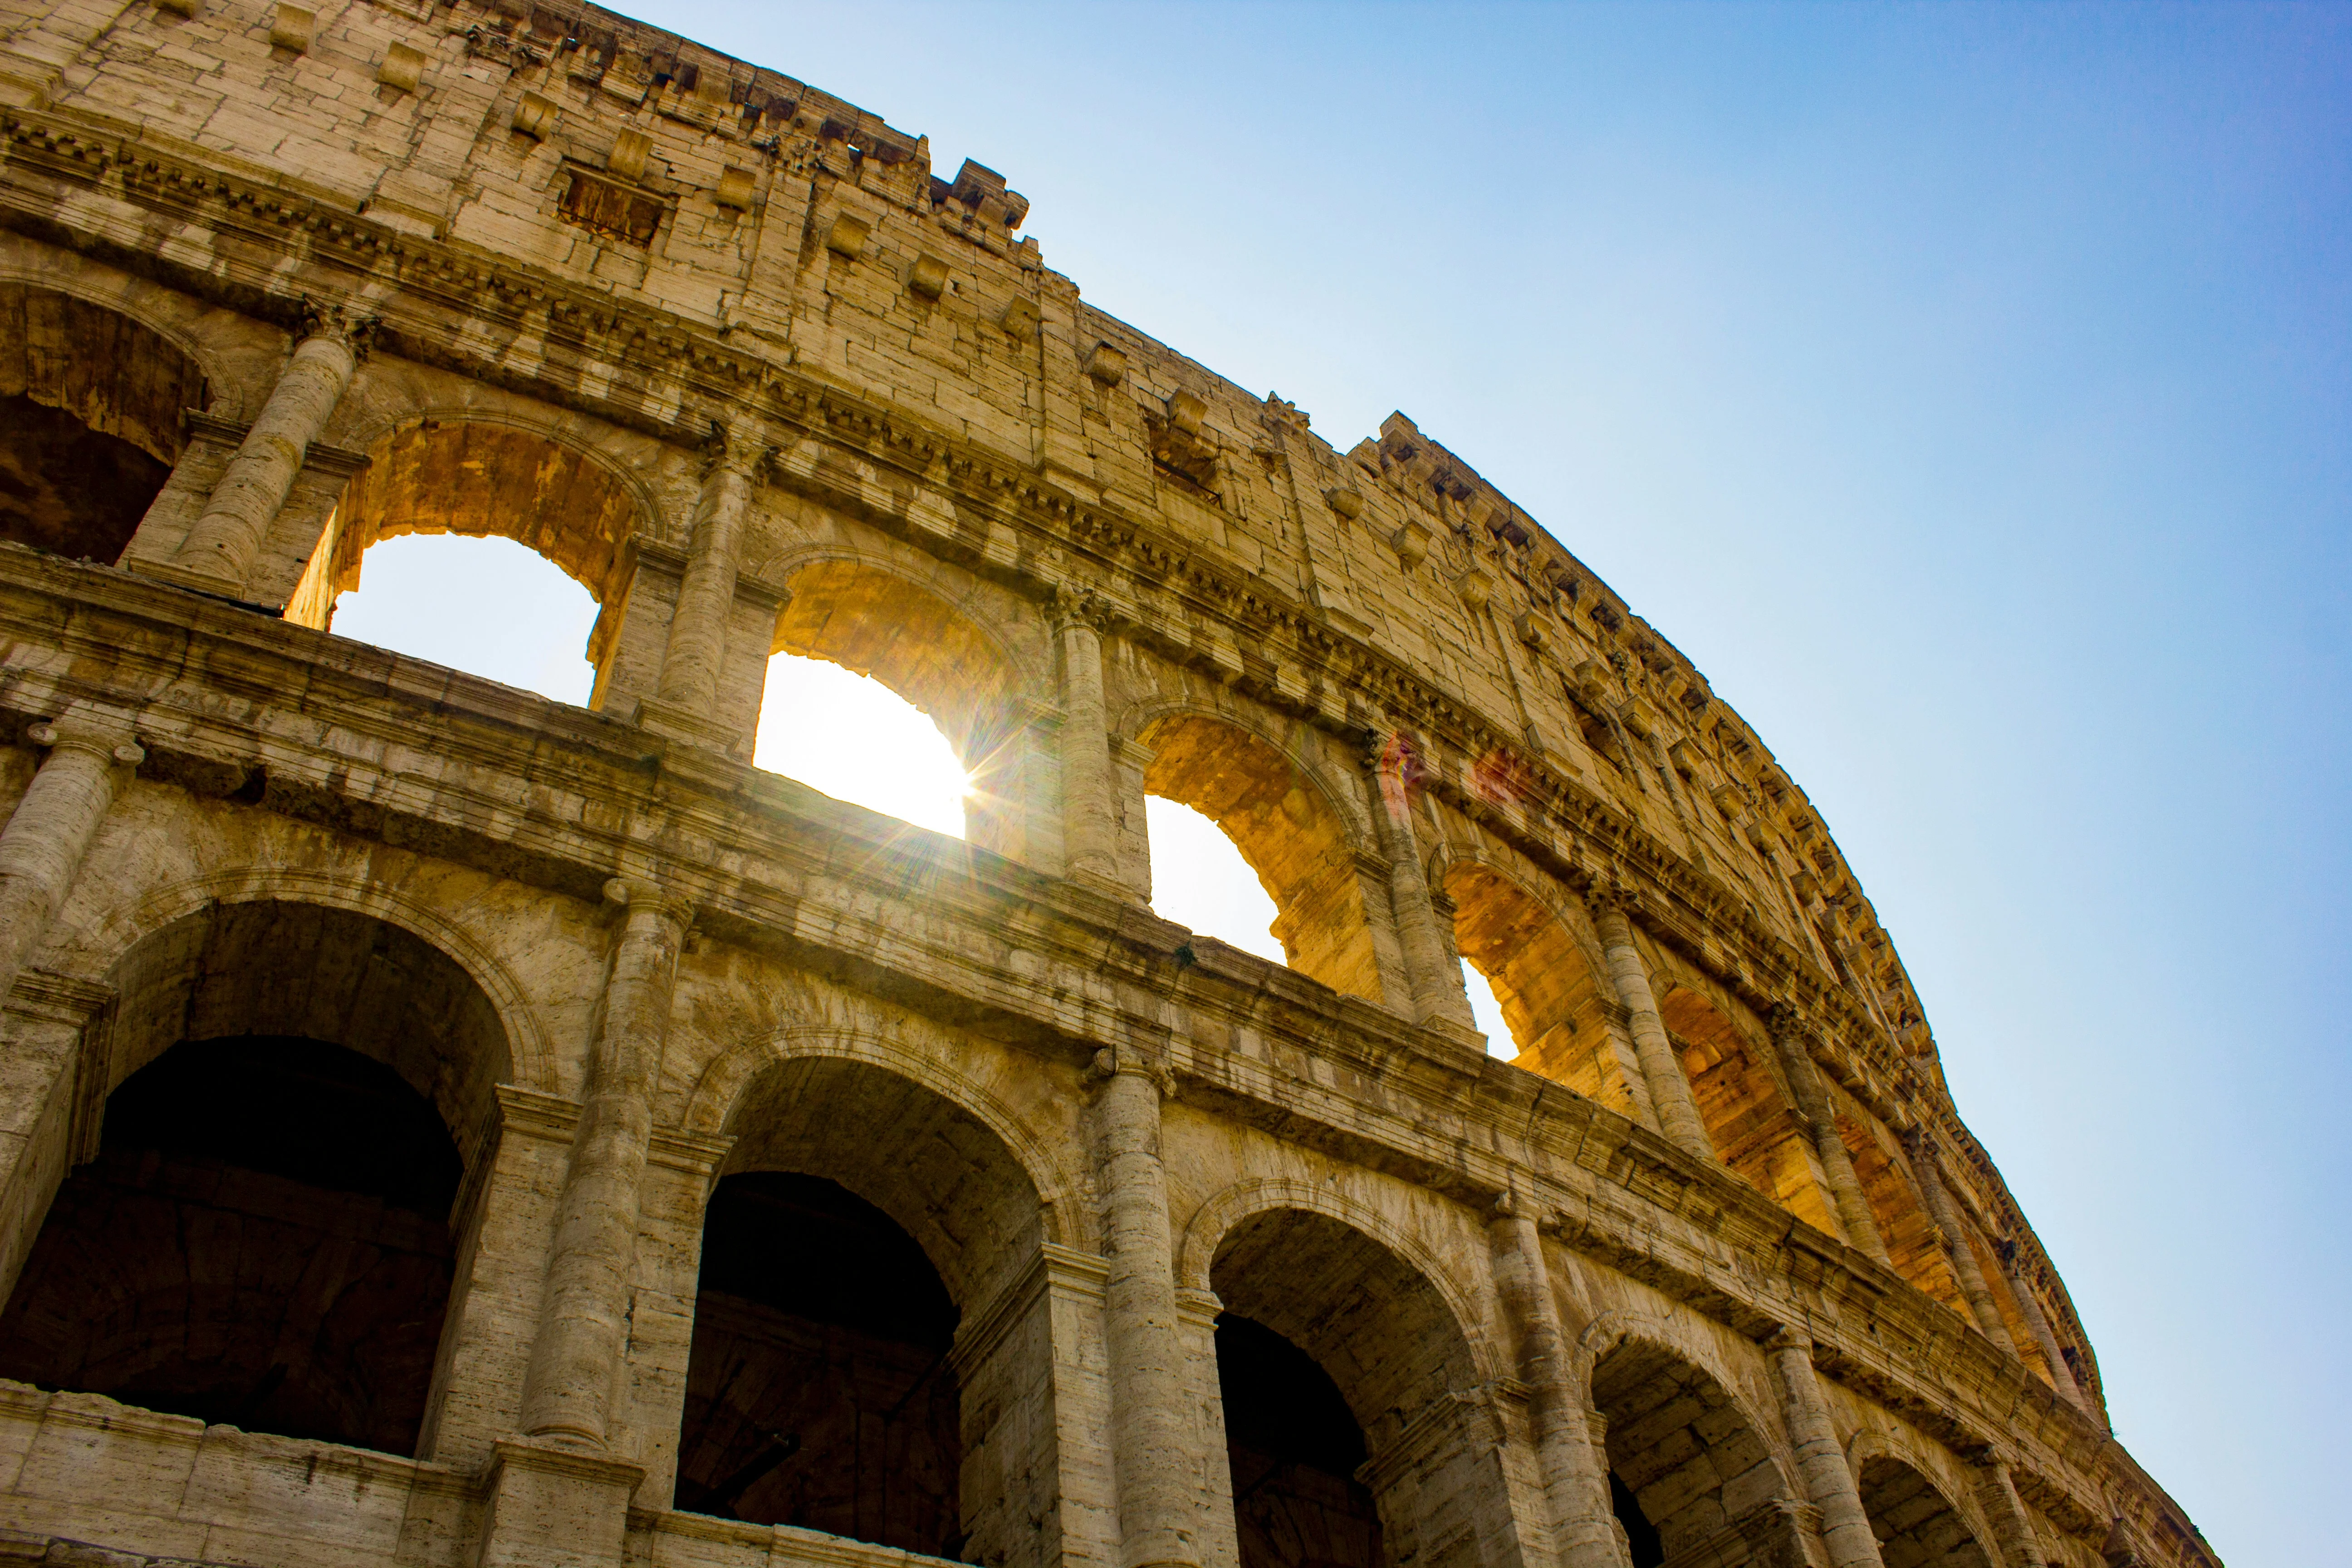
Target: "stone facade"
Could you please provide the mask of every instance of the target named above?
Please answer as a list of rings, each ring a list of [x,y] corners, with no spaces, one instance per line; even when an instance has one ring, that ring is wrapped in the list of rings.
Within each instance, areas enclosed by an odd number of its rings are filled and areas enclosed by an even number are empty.
[[[929,1555],[1010,1568],[1275,1568],[2214,1564],[2189,1521],[2106,1433],[2097,1367],[2059,1278],[1951,1100],[1903,965],[1817,814],[1696,670],[1551,537],[1402,415],[1349,449],[1089,306],[1020,234],[1027,203],[984,167],[936,177],[925,142],[803,84],[595,8],[517,0],[4,0],[0,16],[0,1556],[73,1563],[870,1565]],[[508,535],[543,553],[597,598],[594,700],[582,710],[331,636],[326,621],[374,541],[410,531]],[[868,672],[935,717],[978,778],[966,843],[905,827],[748,765],[766,658],[782,649]],[[1156,793],[1216,818],[1276,897],[1283,968],[1154,918],[1142,800]],[[1517,1056],[1488,1056],[1458,981],[1464,957],[1491,978]]]

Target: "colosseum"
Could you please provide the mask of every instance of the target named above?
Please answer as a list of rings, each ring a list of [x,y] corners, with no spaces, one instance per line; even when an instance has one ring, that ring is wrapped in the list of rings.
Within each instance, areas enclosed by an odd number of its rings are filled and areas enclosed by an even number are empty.
[[[926,141],[795,79],[570,0],[6,0],[0,53],[0,1560],[68,1564],[988,1568],[2214,1568],[2195,1526],[2109,1435],[2098,1365],[2053,1262],[1955,1108],[1903,963],[1805,794],[1671,644],[1456,454],[1401,414],[1349,447],[1087,304],[1022,233],[1028,202],[978,163],[936,174]],[[576,708],[332,635],[329,620],[378,540],[436,531],[519,541],[594,596],[593,699]],[[913,828],[751,765],[766,661],[782,651],[866,673],[932,718],[976,780],[961,839]],[[1275,900],[1280,965],[1154,916],[1146,796],[1212,817]],[[1512,1037],[1489,1047],[1465,1001],[1465,961],[1491,984]]]

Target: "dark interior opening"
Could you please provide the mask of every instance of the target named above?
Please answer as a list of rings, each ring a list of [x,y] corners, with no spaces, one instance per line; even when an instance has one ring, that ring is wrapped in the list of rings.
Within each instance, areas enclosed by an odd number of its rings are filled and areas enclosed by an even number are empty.
[[[1225,1312],[1216,1321],[1215,1341],[1242,1568],[1378,1568],[1383,1560],[1381,1528],[1371,1492],[1355,1478],[1366,1457],[1365,1437],[1339,1389],[1322,1367],[1286,1338],[1247,1318]]]
[[[417,1445],[454,1268],[448,1219],[464,1172],[456,1146],[431,1104],[390,1068],[344,1047],[300,1038],[244,1037],[177,1045],[120,1085],[107,1103],[100,1155],[63,1182],[0,1321],[0,1376],[250,1429],[408,1455]]]
[[[706,1215],[676,1494],[678,1509],[762,1524],[788,1524],[950,1559],[963,1544],[958,1483],[961,1458],[959,1388],[947,1359],[960,1315],[927,1256],[888,1215],[835,1183],[812,1176],[762,1171],[728,1176],[718,1184]]]
[[[68,556],[113,564],[121,553],[169,475],[169,467],[128,440],[90,429],[73,415],[19,395],[0,397],[0,538]]]
[[[1660,1532],[1647,1518],[1633,1491],[1613,1469],[1609,1474],[1612,1509],[1624,1533],[1630,1552],[1632,1568],[1659,1568],[1665,1559]]]

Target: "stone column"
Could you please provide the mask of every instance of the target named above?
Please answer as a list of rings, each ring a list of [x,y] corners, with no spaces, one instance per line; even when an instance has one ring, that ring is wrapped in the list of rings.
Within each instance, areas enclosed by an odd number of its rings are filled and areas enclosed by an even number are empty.
[[[0,996],[6,995],[69,893],[98,828],[121,786],[144,757],[127,723],[74,710],[59,720],[29,725],[25,735],[48,752],[0,834]]]
[[[1630,921],[1619,898],[1604,895],[1594,898],[1592,908],[1596,929],[1603,944],[1606,963],[1620,1001],[1625,1006],[1640,1065],[1663,1135],[1692,1153],[1708,1161],[1718,1158],[1697,1110],[1692,1089],[1660,1017],[1645,970],[1634,943]]]
[[[1067,875],[1124,896],[1133,896],[1119,879],[1116,812],[1098,626],[1103,611],[1090,597],[1082,596],[1057,603],[1055,616],[1061,660],[1062,715],[1056,736],[1061,779],[1065,860]]]
[[[1785,1424],[1796,1456],[1799,1479],[1806,1500],[1821,1511],[1822,1539],[1832,1568],[1884,1568],[1877,1543],[1862,1504],[1855,1481],[1838,1440],[1811,1360],[1811,1341],[1804,1333],[1784,1327],[1765,1342]]]
[[[1962,1292],[1979,1328],[1993,1342],[2014,1356],[2018,1351],[1993,1298],[1957,1210],[1942,1183],[1934,1146],[1926,1129],[1917,1129],[1907,1138],[1913,1172],[1927,1215],[1939,1232]]]
[[[2062,1396],[2088,1414],[2093,1414],[2085,1391],[2080,1386],[2030,1282],[2023,1276],[2017,1262],[2019,1245],[2014,1239],[1996,1243],[1996,1253],[2011,1297],[2047,1363],[2055,1389]]]
[[[588,1065],[583,1107],[563,1186],[536,1336],[525,1381],[521,1424],[524,1435],[600,1450],[605,1443],[616,1370],[624,1346],[629,1286],[651,1129],[650,1079],[666,1037],[679,951],[691,912],[688,906],[653,883],[616,879],[606,885],[606,897],[623,907],[623,923],[607,975],[599,1024]]]
[[[717,731],[715,711],[727,654],[728,625],[734,609],[742,538],[756,475],[767,448],[743,436],[714,426],[679,588],[668,627],[655,697],[637,705],[638,723],[695,742],[727,747],[737,738]]]
[[[310,447],[325,430],[366,351],[375,322],[337,307],[307,307],[300,338],[264,406],[171,562],[142,568],[167,580],[231,597],[244,597],[262,545],[300,473]]]
[[[1517,1203],[1507,1199],[1491,1223],[1497,1238],[1496,1284],[1507,1314],[1521,1325],[1517,1369],[1532,1397],[1536,1437],[1556,1559],[1565,1568],[1627,1568],[1628,1562],[1612,1510],[1605,1462],[1596,1451],[1585,1400],[1569,1379],[1567,1350],[1536,1223]]]
[[[1120,1568],[1196,1568],[1202,1559],[1193,1531],[1201,1516],[1189,1479],[1193,1471],[1185,1395],[1186,1351],[1181,1335],[1160,1137],[1164,1071],[1158,1064],[1108,1050],[1097,1054],[1093,1072],[1102,1079],[1091,1110],[1108,1261],[1104,1298],[1104,1329],[1110,1378],[1111,1442],[1121,1532]]]
[[[1783,1005],[1775,1007],[1770,1021],[1771,1034],[1800,1115],[1813,1143],[1834,1206],[1850,1242],[1885,1265],[1892,1262],[1843,1142],[1837,1131],[1834,1112],[1793,1010]]]
[[[1476,1029],[1454,948],[1442,931],[1411,817],[1411,746],[1400,736],[1385,736],[1378,752],[1363,760],[1372,785],[1372,805],[1381,854],[1386,861],[1390,895],[1417,1021]]]
[[[2047,1560],[2005,1466],[1997,1454],[1988,1448],[1976,1456],[1977,1498],[1993,1528],[2000,1560],[2006,1568],[2047,1568]]]

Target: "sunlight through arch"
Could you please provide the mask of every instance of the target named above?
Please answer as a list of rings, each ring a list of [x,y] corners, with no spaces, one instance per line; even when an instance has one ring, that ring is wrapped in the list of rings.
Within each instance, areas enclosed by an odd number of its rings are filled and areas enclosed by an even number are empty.
[[[361,584],[338,595],[329,623],[333,634],[430,661],[566,703],[587,705],[596,672],[587,661],[586,646],[599,612],[593,595],[551,562],[521,543],[501,537],[415,533],[383,540],[365,550]]]
[[[1488,1055],[1508,1061],[1518,1054],[1518,1048],[1509,1029],[1501,1005],[1486,976],[1465,959],[1459,965],[1475,1026],[1486,1036]]]
[[[1151,861],[1151,907],[1160,916],[1281,965],[1286,962],[1283,947],[1270,929],[1278,915],[1276,903],[1233,841],[1205,815],[1173,800],[1151,795],[1144,800]]]
[[[830,795],[958,839],[964,838],[971,779],[947,738],[933,721],[882,683],[827,660],[778,653],[769,659],[753,757],[754,765],[792,777]]]

